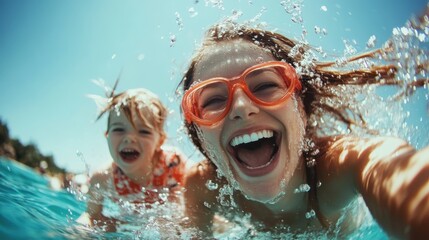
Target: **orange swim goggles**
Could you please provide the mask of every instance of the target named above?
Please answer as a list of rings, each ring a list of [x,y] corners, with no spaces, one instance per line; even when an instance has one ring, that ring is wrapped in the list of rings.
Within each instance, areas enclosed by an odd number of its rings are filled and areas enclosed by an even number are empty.
[[[231,78],[215,77],[192,85],[185,93],[183,97],[181,106],[186,120],[189,123],[193,122],[197,124],[210,126],[215,124],[224,118],[230,110],[234,91],[240,87],[253,102],[263,106],[275,106],[289,99],[295,90],[301,90],[301,84],[294,68],[287,63],[279,61],[270,61],[252,66],[244,71],[241,75]]]

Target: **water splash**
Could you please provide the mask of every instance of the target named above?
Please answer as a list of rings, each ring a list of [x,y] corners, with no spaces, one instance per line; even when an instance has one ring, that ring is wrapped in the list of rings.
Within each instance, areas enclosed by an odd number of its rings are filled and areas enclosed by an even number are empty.
[[[326,29],[324,28],[318,27],[320,26],[315,26],[314,29],[315,34],[322,35],[326,35],[328,34]]]
[[[314,218],[316,214],[314,210],[312,208],[311,210],[305,213],[305,218],[307,219]]]
[[[284,1],[279,2],[286,12],[287,13],[291,15],[291,18],[292,22],[301,24],[303,23],[302,12],[303,0],[288,0]]]
[[[217,183],[215,183],[211,180],[209,179],[206,183],[206,187],[210,190],[212,191],[218,189],[218,187],[219,187]]]
[[[374,47],[376,43],[376,39],[375,35],[374,35],[370,36],[370,37],[367,42],[366,45],[367,48],[372,48]]]
[[[311,188],[308,184],[301,184],[299,187],[294,190],[294,193],[302,193],[309,192]]]
[[[205,0],[205,5],[208,6],[214,7],[219,9],[221,10],[225,10],[223,3],[223,0]]]
[[[179,32],[180,31],[182,30],[184,25],[183,22],[183,21],[179,13],[177,12],[175,12],[176,25],[177,24],[179,28]]]
[[[189,16],[192,18],[197,16],[198,14],[198,13],[195,9],[194,7],[190,7],[188,10]]]
[[[177,40],[177,38],[175,34],[170,34],[169,38],[170,42],[170,47],[173,47],[175,44]]]

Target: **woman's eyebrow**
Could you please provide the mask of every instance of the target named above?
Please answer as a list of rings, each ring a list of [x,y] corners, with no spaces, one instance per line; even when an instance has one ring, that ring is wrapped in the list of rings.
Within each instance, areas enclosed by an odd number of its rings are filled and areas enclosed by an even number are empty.
[[[247,75],[249,77],[255,77],[261,74],[268,73],[266,72],[270,73],[270,72],[275,74],[279,74],[278,73],[275,69],[271,68],[266,68],[262,69],[259,69],[252,72]]]

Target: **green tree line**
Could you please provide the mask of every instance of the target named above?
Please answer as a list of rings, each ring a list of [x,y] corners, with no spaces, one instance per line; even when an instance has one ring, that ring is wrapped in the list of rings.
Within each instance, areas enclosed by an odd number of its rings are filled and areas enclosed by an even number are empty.
[[[46,173],[51,174],[66,173],[65,169],[58,167],[55,163],[54,159],[52,155],[45,155],[40,152],[35,144],[31,143],[29,144],[25,144],[21,143],[18,139],[14,139],[10,138],[9,131],[6,123],[0,118],[0,156],[4,156],[13,159],[26,165],[32,168],[40,170],[43,165],[42,162],[46,162],[46,169],[41,170]]]

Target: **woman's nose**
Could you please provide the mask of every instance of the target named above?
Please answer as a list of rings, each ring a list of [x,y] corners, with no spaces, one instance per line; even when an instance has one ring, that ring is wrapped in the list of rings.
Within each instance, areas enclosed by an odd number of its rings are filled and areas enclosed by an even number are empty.
[[[247,95],[241,88],[237,88],[233,94],[233,98],[231,104],[229,116],[229,119],[234,120],[241,119],[245,119],[259,112],[259,108]]]

